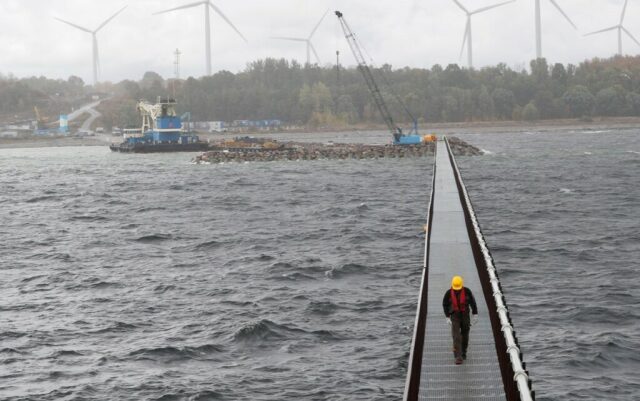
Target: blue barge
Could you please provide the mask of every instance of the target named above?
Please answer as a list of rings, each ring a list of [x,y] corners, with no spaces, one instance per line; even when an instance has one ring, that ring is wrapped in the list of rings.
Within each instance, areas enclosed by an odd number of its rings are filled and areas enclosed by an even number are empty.
[[[194,152],[208,150],[207,142],[200,141],[198,136],[182,129],[181,119],[176,115],[175,108],[176,100],[169,98],[157,98],[157,103],[153,104],[141,99],[137,104],[137,109],[142,118],[142,125],[140,130],[127,130],[123,135],[124,141],[119,144],[111,144],[110,149],[115,152],[136,153],[175,152]]]

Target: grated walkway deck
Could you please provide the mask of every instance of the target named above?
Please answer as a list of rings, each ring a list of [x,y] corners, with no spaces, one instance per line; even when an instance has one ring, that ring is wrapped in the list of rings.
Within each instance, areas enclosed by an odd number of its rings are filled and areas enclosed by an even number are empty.
[[[487,308],[475,263],[456,182],[446,146],[443,141],[438,141],[436,157],[436,175],[434,181],[433,218],[431,225],[428,280],[426,326],[420,378],[419,400],[506,400],[502,378]],[[450,328],[447,324],[442,309],[442,298],[450,286],[451,278],[455,275],[462,275],[465,285],[473,291],[479,310],[479,322],[471,328],[467,360],[461,365],[455,365],[452,350],[452,340]]]

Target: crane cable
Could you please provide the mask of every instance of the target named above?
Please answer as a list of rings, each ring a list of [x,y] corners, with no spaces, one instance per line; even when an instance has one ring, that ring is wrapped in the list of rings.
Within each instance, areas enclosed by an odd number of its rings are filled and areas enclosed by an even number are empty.
[[[401,107],[410,118],[414,125],[413,130],[416,135],[417,133],[417,121],[411,112],[399,96],[392,86],[382,68],[376,68],[376,65],[373,59],[367,51],[365,47],[360,43],[359,44],[360,46],[369,59],[371,65],[374,70],[378,70],[378,75],[382,78],[383,82],[389,90],[390,94],[394,97]]]
[[[395,98],[398,103],[411,120],[413,124],[413,128],[412,132],[417,134],[417,121],[416,119],[397,93],[392,86],[386,75],[382,70],[382,68],[376,68],[376,64],[372,57],[360,41],[358,41],[358,46],[365,54],[368,59],[373,70],[378,70],[378,74],[382,79],[384,83],[388,89],[393,98]],[[352,33],[354,37],[356,36]]]

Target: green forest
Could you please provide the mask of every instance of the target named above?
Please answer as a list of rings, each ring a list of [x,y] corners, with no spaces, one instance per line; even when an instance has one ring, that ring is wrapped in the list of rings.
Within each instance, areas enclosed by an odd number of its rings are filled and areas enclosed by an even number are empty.
[[[315,127],[383,123],[359,69],[302,65],[295,61],[268,58],[250,63],[241,73],[222,71],[210,76],[180,80],[166,79],[153,72],[146,72],[140,81],[126,80],[116,83],[101,83],[96,87],[88,86],[78,77],[72,76],[67,80],[54,80],[41,77],[19,79],[0,74],[0,116],[30,112],[35,104],[53,114],[83,102],[83,98],[94,93],[109,94],[110,100],[101,105],[104,126],[124,126],[138,123],[135,107],[137,99],[155,100],[158,95],[177,98],[180,113],[189,111],[193,121],[279,119],[285,123]],[[532,60],[528,69],[516,71],[503,64],[471,70],[452,64],[446,66],[434,65],[431,69],[397,68],[387,65],[374,69],[374,75],[392,113],[399,124],[409,124],[410,118],[400,103],[421,123],[574,118],[586,119],[597,116],[640,116],[640,56],[589,60],[576,65],[550,64],[544,59]]]

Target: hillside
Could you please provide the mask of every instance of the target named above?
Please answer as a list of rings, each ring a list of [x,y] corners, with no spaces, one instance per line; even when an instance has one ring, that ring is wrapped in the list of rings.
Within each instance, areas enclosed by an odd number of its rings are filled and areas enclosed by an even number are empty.
[[[160,95],[177,97],[180,113],[189,111],[195,121],[278,119],[288,123],[312,127],[342,127],[354,124],[381,124],[379,115],[358,70],[354,68],[340,69],[301,64],[281,59],[265,59],[250,63],[244,71],[236,73],[222,71],[210,76],[183,80],[165,79],[153,72],[147,72],[140,81],[127,80],[116,83],[102,83],[95,87],[85,86],[81,79],[72,76],[67,80],[52,80],[41,77],[20,79],[0,75],[0,117],[5,120],[20,116],[31,116],[34,104],[54,116],[95,92],[108,93],[112,98],[100,106],[105,127],[138,124],[134,103],[141,98],[153,100]],[[543,59],[531,61],[529,70],[515,71],[503,64],[471,71],[454,64],[443,67],[436,65],[430,69],[381,67],[373,71],[391,111],[399,123],[408,124],[410,119],[400,105],[399,99],[419,122],[428,123],[494,121],[533,121],[549,119],[640,116],[640,57],[616,57],[609,59],[592,59],[577,65],[549,64]]]

